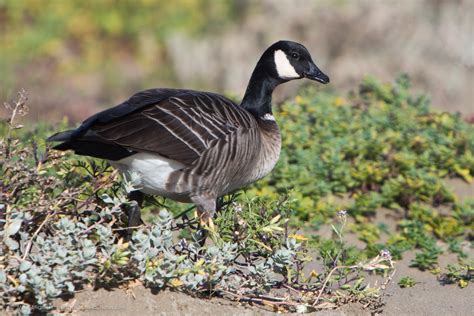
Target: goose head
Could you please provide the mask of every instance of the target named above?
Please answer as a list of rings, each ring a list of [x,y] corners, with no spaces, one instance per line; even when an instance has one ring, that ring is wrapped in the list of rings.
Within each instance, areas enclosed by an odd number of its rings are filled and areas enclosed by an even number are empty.
[[[282,83],[291,80],[305,78],[325,84],[329,83],[329,77],[320,70],[313,60],[307,49],[302,45],[298,43],[290,41],[279,41],[270,46],[264,53],[259,62],[263,64],[269,71],[270,75]]]
[[[240,105],[256,117],[271,117],[272,110],[271,102],[273,90],[279,85],[288,81],[298,79],[305,78],[325,84],[329,83],[329,77],[320,70],[316,65],[307,49],[302,45],[298,43],[290,41],[279,41],[270,46],[263,54],[259,60],[252,74],[243,99]]]

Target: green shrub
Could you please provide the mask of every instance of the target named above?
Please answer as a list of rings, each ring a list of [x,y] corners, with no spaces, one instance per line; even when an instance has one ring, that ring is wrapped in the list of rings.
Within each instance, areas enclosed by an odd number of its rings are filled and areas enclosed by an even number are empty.
[[[430,111],[428,99],[424,96],[414,96],[409,92],[410,85],[407,76],[401,76],[393,85],[381,83],[373,78],[368,78],[361,84],[359,92],[344,98],[332,93],[307,89],[293,101],[284,103],[277,115],[283,138],[282,155],[274,171],[263,181],[258,182],[250,192],[257,194],[280,194],[292,190],[297,196],[297,215],[306,220],[312,218],[309,214],[323,197],[333,194],[348,193],[356,198],[350,210],[353,215],[373,213],[381,206],[408,210],[413,203],[421,202],[431,206],[450,205],[455,199],[442,182],[442,177],[459,177],[470,183],[474,172],[474,127],[462,120],[461,115]]]

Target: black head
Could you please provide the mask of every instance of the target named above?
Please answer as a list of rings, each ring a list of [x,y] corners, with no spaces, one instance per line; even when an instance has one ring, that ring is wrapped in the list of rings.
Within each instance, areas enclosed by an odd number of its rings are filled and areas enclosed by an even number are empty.
[[[270,46],[263,54],[257,64],[252,74],[244,97],[242,101],[241,106],[255,116],[264,121],[273,120],[271,105],[272,94],[274,90],[278,85],[291,80],[305,78],[318,81],[324,84],[329,83],[329,77],[322,72],[316,65],[312,59],[307,49],[302,45],[298,43],[289,41],[279,41]]]
[[[295,79],[307,78],[313,80],[318,81],[324,84],[329,83],[329,77],[322,72],[316,65],[307,49],[302,45],[298,43],[290,41],[279,41],[268,48],[262,56],[260,63],[264,63],[268,67],[273,68],[271,72],[272,76],[276,77],[284,82]]]

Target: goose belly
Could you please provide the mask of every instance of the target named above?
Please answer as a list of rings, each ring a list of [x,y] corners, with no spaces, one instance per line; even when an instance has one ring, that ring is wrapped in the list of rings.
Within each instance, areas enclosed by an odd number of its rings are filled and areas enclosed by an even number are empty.
[[[182,200],[182,197],[172,192],[167,191],[166,187],[170,174],[175,171],[184,168],[184,165],[174,160],[168,159],[157,154],[143,153],[138,153],[116,161],[109,161],[111,165],[118,169],[123,173],[136,173],[139,177],[140,181],[138,189],[143,192],[149,194],[158,195],[177,200]]]

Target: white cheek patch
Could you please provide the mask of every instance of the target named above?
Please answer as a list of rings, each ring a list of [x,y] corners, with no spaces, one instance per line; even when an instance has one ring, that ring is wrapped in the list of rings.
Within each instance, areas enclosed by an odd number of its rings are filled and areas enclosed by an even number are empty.
[[[286,55],[282,50],[277,50],[274,54],[275,63],[277,72],[281,79],[291,79],[298,78],[300,77],[291,64]]]
[[[269,121],[275,121],[275,119],[273,115],[268,113],[265,114],[265,115],[261,117],[262,120]]]

